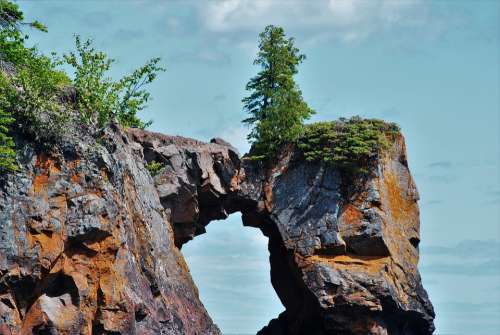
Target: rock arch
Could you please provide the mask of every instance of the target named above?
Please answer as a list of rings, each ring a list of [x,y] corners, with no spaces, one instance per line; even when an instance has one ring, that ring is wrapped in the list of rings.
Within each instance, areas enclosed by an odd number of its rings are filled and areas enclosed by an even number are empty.
[[[242,213],[243,225],[259,228],[269,239],[269,246],[272,284],[286,311],[261,330],[260,334],[328,334],[332,333],[387,334],[428,334],[433,332],[433,309],[421,284],[417,268],[419,232],[418,194],[407,165],[405,143],[401,136],[387,155],[376,161],[368,177],[357,180],[349,180],[334,168],[318,164],[304,162],[293,149],[283,153],[272,165],[240,159],[237,150],[218,138],[207,144],[184,138],[164,136],[132,130],[131,134],[145,149],[145,159],[165,162],[165,168],[155,180],[162,204],[170,212],[177,247],[205,231],[205,227],[210,221],[224,219],[228,214],[238,211]],[[178,175],[176,189],[171,189],[171,179],[164,176]],[[161,194],[161,189],[169,189],[171,193]],[[175,162],[190,162],[181,166]]]
[[[0,179],[0,334],[44,333],[59,334],[117,334],[220,335],[201,303],[180,250],[191,239],[204,232],[210,221],[226,218],[229,213],[241,211],[244,225],[258,227],[269,239],[271,281],[286,311],[263,328],[260,334],[406,334],[432,334],[434,314],[417,270],[419,233],[418,194],[408,169],[403,138],[397,139],[389,153],[375,162],[369,178],[346,182],[335,169],[317,164],[303,163],[292,150],[283,153],[271,167],[242,160],[235,149],[220,139],[206,143],[182,137],[167,136],[136,129],[125,131],[114,125],[102,132],[99,141],[80,133],[62,143],[57,153],[45,152],[22,140],[22,171]],[[159,161],[164,168],[152,178],[144,163]],[[346,185],[356,185],[356,192],[346,192]],[[48,282],[58,284],[58,289],[47,289]]]

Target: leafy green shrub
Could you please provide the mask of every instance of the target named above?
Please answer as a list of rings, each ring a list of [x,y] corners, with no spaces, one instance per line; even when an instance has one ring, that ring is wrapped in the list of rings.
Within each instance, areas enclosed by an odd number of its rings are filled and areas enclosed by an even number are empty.
[[[153,176],[157,175],[164,166],[161,162],[158,162],[153,160],[145,165],[145,166],[152,176]]]
[[[39,53],[36,47],[27,48],[24,43],[29,36],[21,34],[20,25],[28,25],[46,32],[46,27],[36,21],[29,23],[22,22],[24,16],[15,3],[4,0],[0,0],[0,60],[6,64],[11,64],[15,70],[9,73],[0,73],[0,108],[10,113],[15,119],[14,125],[27,134],[42,142],[59,136],[63,129],[66,118],[59,101],[59,95],[61,87],[70,84],[70,79],[61,71],[56,69],[61,64],[59,60],[45,56]]]
[[[75,123],[73,109],[76,107],[86,124],[102,127],[115,120],[124,126],[146,127],[149,123],[143,123],[136,114],[144,108],[151,95],[143,87],[154,81],[158,73],[165,70],[158,65],[160,58],[153,58],[144,65],[116,82],[106,76],[114,60],[108,58],[105,54],[94,49],[90,40],[83,42],[76,36],[76,51],[63,56],[64,61],[75,68],[75,78],[73,82],[59,67],[64,63],[53,54],[49,57],[42,54],[34,47],[27,47],[25,43],[29,36],[23,33],[21,28],[28,26],[47,33],[47,28],[38,21],[24,22],[24,15],[16,3],[6,0],[0,0],[0,170],[12,170],[15,162],[14,142],[8,135],[11,130],[19,130],[30,136],[40,144],[49,144],[60,137],[67,128],[70,117]],[[63,103],[63,88],[72,85],[76,90],[76,105]]]
[[[19,6],[11,1],[5,0],[0,0],[0,27],[3,29],[10,29],[16,31],[20,31],[19,27],[21,24],[28,25],[32,27],[42,31],[46,31],[47,29],[44,25],[37,21],[29,22],[30,23],[23,22],[24,18],[22,11],[20,11]]]
[[[23,22],[24,16],[17,4],[6,0],[0,0],[0,59],[11,63],[15,65],[23,65],[26,59],[33,55],[34,48],[26,48],[24,42],[28,39],[28,35],[24,35],[21,30],[21,26],[29,26],[41,31],[47,32],[47,28],[44,25],[37,21],[31,22]]]
[[[16,124],[21,131],[31,136],[36,140],[43,141],[51,140],[57,138],[62,134],[67,118],[67,114],[60,101],[59,95],[62,87],[68,83],[67,78],[60,72],[55,70],[55,65],[52,60],[46,57],[33,55],[33,57],[26,58],[24,66],[18,66],[15,73],[9,76],[0,74],[0,94],[2,97],[0,107],[12,112],[16,120]]]
[[[19,9],[18,5],[9,1],[4,0],[0,0],[0,27],[6,27],[16,23],[23,20],[23,13]]]
[[[77,102],[81,117],[89,125],[102,127],[115,118],[122,126],[130,126],[145,128],[150,122],[143,123],[136,114],[145,107],[151,95],[143,87],[155,80],[158,72],[166,70],[159,66],[160,58],[153,58],[141,67],[117,81],[114,81],[106,75],[114,61],[104,53],[96,50],[92,45],[92,40],[82,41],[79,36],[75,36],[76,51],[64,55],[66,62],[74,68],[74,83],[77,93]]]
[[[365,172],[369,159],[388,148],[390,144],[389,139],[399,134],[400,129],[395,123],[385,123],[384,121],[375,119],[363,119],[356,116],[349,119],[342,118],[337,121],[327,122],[320,122],[312,124],[306,126],[304,135],[299,140],[298,146],[307,161],[321,161],[338,167],[346,171],[355,172]]]
[[[14,143],[12,138],[8,136],[10,126],[14,121],[10,113],[0,109],[0,173],[10,172],[17,170],[16,157],[15,148]]]

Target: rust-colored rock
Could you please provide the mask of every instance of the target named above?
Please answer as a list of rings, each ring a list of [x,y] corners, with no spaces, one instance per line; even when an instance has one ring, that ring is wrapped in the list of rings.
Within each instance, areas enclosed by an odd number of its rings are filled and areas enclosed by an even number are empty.
[[[259,334],[367,334],[424,335],[433,333],[433,309],[421,284],[417,268],[419,235],[418,194],[407,166],[403,137],[398,138],[391,149],[372,162],[369,174],[362,178],[349,178],[336,169],[317,163],[306,163],[292,147],[270,166],[240,159],[236,150],[219,138],[207,143],[134,129],[125,132],[113,125],[103,133],[99,141],[81,134],[52,153],[37,150],[29,143],[20,144],[22,171],[0,179],[0,334],[221,334],[203,307],[180,250],[183,244],[202,233],[209,222],[237,211],[243,212],[243,224],[258,227],[269,239],[271,282],[287,310],[261,330]],[[144,165],[151,161],[161,162],[164,167],[152,177]]]
[[[38,151],[28,142],[18,149],[22,154],[22,170],[2,179],[0,190],[0,333],[6,334],[221,334],[203,308],[182,256],[175,246],[170,213],[162,205],[153,181],[143,163],[143,148],[131,140],[118,127],[110,127],[98,142],[90,137],[79,136],[53,153]]]

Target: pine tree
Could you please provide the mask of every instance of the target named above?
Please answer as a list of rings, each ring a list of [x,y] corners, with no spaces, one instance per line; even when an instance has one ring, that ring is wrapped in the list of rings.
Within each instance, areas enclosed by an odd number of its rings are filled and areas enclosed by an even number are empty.
[[[9,113],[4,111],[5,110],[0,109],[0,174],[17,170],[16,158],[16,154],[14,148],[14,142],[12,138],[8,136],[9,126],[14,120]]]
[[[253,143],[253,155],[265,158],[272,157],[283,144],[297,141],[303,130],[303,122],[315,112],[303,101],[302,93],[292,77],[298,72],[297,67],[306,57],[294,45],[294,39],[286,37],[283,28],[270,25],[259,35],[259,51],[253,65],[258,65],[263,69],[247,83],[246,90],[251,92],[249,96],[243,99],[244,109],[251,116],[241,122],[253,127],[247,138]]]

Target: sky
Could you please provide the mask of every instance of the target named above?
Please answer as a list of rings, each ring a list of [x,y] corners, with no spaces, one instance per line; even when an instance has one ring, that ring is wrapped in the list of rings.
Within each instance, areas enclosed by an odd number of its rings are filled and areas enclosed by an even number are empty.
[[[48,26],[49,34],[33,32],[31,41],[43,51],[68,52],[73,48],[73,33],[94,40],[96,46],[117,60],[112,75],[118,77],[141,65],[149,58],[160,56],[167,69],[150,88],[153,98],[142,117],[155,121],[150,129],[168,134],[177,134],[207,141],[216,136],[228,140],[243,153],[248,150],[241,100],[245,95],[245,84],[259,69],[252,65],[257,49],[257,35],[268,24],[282,25],[307,57],[296,78],[306,101],[317,112],[310,122],[357,115],[380,118],[399,123],[406,138],[410,167],[420,193],[421,225],[421,275],[436,311],[436,334],[468,334],[487,335],[500,334],[500,12],[500,1],[348,0],[281,1],[273,0],[168,1],[154,0],[88,1],[18,1],[28,18],[37,18]],[[225,333],[254,333],[283,310],[270,283],[266,240],[257,229],[242,227],[239,213],[226,220],[211,223],[205,234],[188,243],[183,250],[204,304],[215,321]]]

